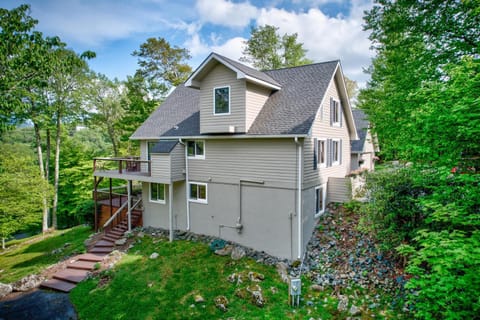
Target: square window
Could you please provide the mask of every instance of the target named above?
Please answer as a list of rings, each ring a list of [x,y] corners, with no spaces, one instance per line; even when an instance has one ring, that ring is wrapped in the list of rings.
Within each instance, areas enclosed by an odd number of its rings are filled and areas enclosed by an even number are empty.
[[[193,158],[199,158],[204,159],[205,155],[205,147],[204,149],[205,142],[200,140],[196,140],[194,141],[188,141],[187,144],[187,153],[188,157]]]
[[[203,183],[198,183],[192,182],[194,183],[189,183],[190,187],[189,188],[189,200],[192,202],[207,203],[207,185]]]
[[[165,184],[151,183],[150,186],[150,201],[152,202],[165,203]]]
[[[222,87],[218,88],[214,88],[214,114],[229,114],[230,112],[230,87]]]

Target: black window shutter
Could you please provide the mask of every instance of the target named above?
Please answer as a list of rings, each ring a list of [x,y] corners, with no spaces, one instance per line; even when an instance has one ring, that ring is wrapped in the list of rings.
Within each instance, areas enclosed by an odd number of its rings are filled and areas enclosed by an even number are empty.
[[[332,139],[327,139],[327,167],[330,167],[332,164],[332,154],[333,156],[332,149]]]
[[[318,159],[317,154],[318,156],[318,139],[316,138],[314,138],[313,141],[314,146],[313,151],[313,169],[315,170],[317,169]]]
[[[338,114],[339,118],[340,126],[341,128],[343,124],[342,125],[343,119],[343,107],[340,101],[339,102],[339,116]]]
[[[330,126],[334,125],[333,124],[333,113],[334,109],[333,104],[334,102],[332,96],[330,99]]]
[[[339,140],[339,151],[338,149],[339,157],[339,163],[342,164],[342,140]]]

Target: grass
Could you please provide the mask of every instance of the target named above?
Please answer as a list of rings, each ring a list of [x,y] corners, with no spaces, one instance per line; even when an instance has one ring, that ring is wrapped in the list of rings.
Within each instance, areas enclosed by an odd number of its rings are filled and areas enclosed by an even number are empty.
[[[137,239],[135,245],[114,268],[103,272],[98,276],[82,282],[70,293],[70,297],[76,308],[80,319],[220,319],[233,318],[237,320],[244,319],[307,319],[311,318],[336,319],[348,317],[348,312],[337,312],[338,299],[331,289],[318,292],[311,291],[308,279],[303,278],[302,296],[304,299],[299,308],[293,308],[288,305],[288,286],[281,281],[274,267],[265,266],[247,258],[235,261],[228,257],[214,255],[205,244],[182,241],[169,242],[146,236]],[[391,311],[386,310],[391,297],[384,296],[383,302],[373,311],[369,310],[369,294],[352,289],[348,292],[341,292],[351,296],[350,302],[364,309],[361,319],[382,318],[394,318]],[[241,297],[247,287],[251,287],[259,284],[266,302],[263,308],[254,305],[248,297]],[[214,301],[219,295],[223,295],[229,300],[228,311],[224,312],[216,308]],[[258,283],[250,281],[246,276],[250,272],[262,273],[266,279]],[[242,273],[243,283],[232,283],[227,280],[232,273]],[[204,302],[196,303],[194,299],[197,294],[204,298]],[[159,253],[158,259],[148,259],[153,252]]]
[[[56,231],[50,234],[45,235],[39,235],[19,240],[9,241],[7,250],[0,252],[0,282],[4,283],[8,283],[16,281],[30,274],[35,274],[40,272],[47,267],[62,260],[66,257],[76,253],[80,253],[85,251],[84,241],[92,232],[90,227],[82,226],[78,226],[70,229]]]

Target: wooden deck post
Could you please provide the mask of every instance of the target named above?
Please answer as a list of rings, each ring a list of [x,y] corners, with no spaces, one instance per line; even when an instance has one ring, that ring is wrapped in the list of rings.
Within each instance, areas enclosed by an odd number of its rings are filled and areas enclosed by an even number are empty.
[[[173,182],[170,182],[169,187],[169,241],[172,242],[174,238],[173,229]]]
[[[128,209],[127,213],[128,217],[128,231],[131,231],[131,209],[132,205],[131,200],[131,196],[132,182],[131,180],[127,180],[127,193]]]
[[[94,189],[93,193],[94,203],[94,229],[96,233],[98,230],[98,219],[97,200],[97,178],[98,177],[94,176]]]

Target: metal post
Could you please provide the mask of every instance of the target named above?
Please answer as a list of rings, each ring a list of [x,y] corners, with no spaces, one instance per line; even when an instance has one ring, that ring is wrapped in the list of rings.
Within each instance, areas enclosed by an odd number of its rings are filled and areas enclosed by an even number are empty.
[[[173,183],[172,181],[169,185],[169,241],[172,242],[174,238],[173,231]]]
[[[97,201],[97,178],[98,177],[94,176],[94,192],[93,196],[94,200],[94,220],[95,218],[94,224],[95,232],[99,231],[98,230],[98,218]]]

